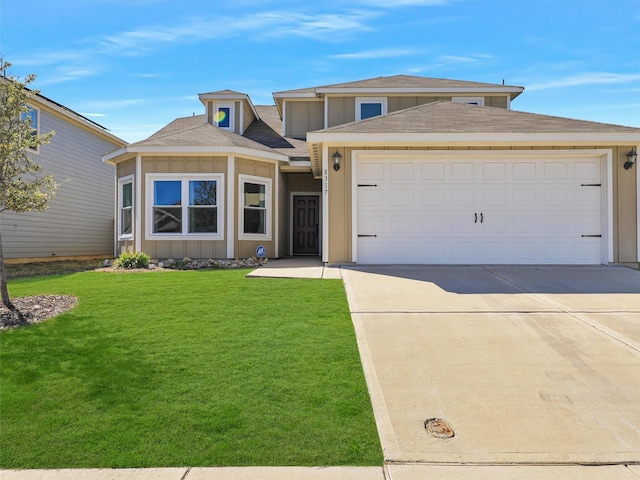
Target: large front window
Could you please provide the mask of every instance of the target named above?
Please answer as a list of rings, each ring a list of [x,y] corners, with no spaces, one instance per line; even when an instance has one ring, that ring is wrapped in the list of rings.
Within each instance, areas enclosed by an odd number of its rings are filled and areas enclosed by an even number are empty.
[[[241,228],[240,239],[255,239],[268,240],[271,236],[271,230],[270,226],[271,218],[271,179],[244,175],[240,175],[240,193],[241,197],[240,206]]]
[[[151,237],[182,237],[192,239],[215,239],[222,238],[222,208],[219,202],[222,198],[223,178],[222,174],[214,175],[190,174],[177,175],[167,174],[148,174],[147,179],[147,190],[153,196],[149,213],[148,231]]]

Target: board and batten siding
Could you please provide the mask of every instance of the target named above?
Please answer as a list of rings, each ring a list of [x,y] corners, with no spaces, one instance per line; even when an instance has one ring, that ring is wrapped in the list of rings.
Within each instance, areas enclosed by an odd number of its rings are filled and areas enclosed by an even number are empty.
[[[306,138],[307,132],[324,129],[324,102],[320,101],[287,101],[285,104],[286,112],[285,121],[286,123],[285,128],[286,136],[297,138]]]
[[[226,258],[228,236],[225,230],[225,240],[208,240],[160,239],[146,240],[146,217],[148,210],[147,202],[152,201],[153,193],[145,191],[147,174],[162,173],[174,173],[178,176],[182,174],[197,173],[207,174],[212,173],[221,173],[225,175],[225,183],[226,179],[228,161],[226,156],[202,157],[177,156],[173,157],[163,156],[155,156],[153,157],[143,157],[141,161],[142,175],[141,185],[142,189],[140,211],[142,215],[141,224],[142,232],[135,232],[135,235],[141,234],[141,251],[153,258],[163,259],[172,258],[180,260],[184,257],[197,258]],[[225,208],[226,200],[221,205]]]
[[[101,156],[121,145],[100,136],[43,107],[38,106],[40,113],[40,132],[45,133],[54,130],[55,134],[49,144],[40,146],[35,159],[43,168],[43,174],[52,174],[59,186],[56,196],[49,202],[49,208],[43,212],[16,213],[6,211],[0,217],[4,256],[8,259],[22,259],[91,256],[111,257],[113,253],[114,191],[114,168],[102,162]]]

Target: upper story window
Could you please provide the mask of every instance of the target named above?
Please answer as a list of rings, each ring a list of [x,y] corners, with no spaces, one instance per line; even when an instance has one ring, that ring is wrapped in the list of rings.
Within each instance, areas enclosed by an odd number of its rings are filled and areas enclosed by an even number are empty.
[[[452,97],[452,102],[455,103],[462,103],[480,106],[484,106],[485,105],[485,101],[484,97]]]
[[[147,236],[151,238],[166,238],[205,239],[211,240],[222,239],[223,213],[221,204],[223,184],[223,174],[148,174],[147,179],[148,204],[147,219]]]
[[[214,104],[213,124],[221,128],[231,131],[235,131],[234,104]]]
[[[356,120],[358,121],[377,116],[387,114],[387,97],[356,97]]]
[[[32,131],[32,135],[38,135],[39,131],[39,112],[36,108],[30,107],[27,111],[20,114],[20,121],[29,121],[33,130]],[[39,147],[31,147],[30,150],[37,152]]]

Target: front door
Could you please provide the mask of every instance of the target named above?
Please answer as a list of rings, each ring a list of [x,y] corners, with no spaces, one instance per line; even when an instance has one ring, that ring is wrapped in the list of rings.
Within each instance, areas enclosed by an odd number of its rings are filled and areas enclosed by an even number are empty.
[[[319,196],[315,195],[295,195],[293,198],[293,255],[319,255]]]

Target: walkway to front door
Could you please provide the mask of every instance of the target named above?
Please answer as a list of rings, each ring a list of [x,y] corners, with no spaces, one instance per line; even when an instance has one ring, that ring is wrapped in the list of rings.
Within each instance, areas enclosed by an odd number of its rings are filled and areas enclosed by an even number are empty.
[[[293,195],[293,255],[319,255],[319,196],[315,195]]]

